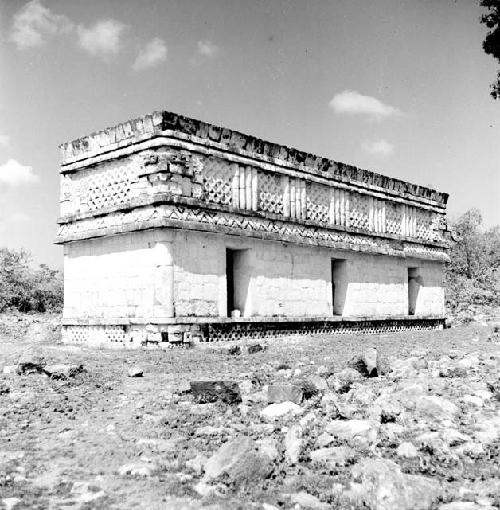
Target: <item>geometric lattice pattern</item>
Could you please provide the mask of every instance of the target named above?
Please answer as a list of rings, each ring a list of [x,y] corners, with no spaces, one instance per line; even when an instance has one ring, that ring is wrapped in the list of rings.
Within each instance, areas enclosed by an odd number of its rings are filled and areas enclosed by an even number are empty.
[[[329,220],[330,198],[330,189],[325,186],[319,185],[315,183],[312,183],[307,185],[307,219],[308,219],[322,223],[328,224]]]
[[[389,202],[386,202],[386,232],[390,234],[399,235],[401,234],[401,207],[397,204]]]
[[[89,170],[84,170],[76,174],[74,180],[74,184],[79,190],[81,210],[93,211],[126,203],[130,200],[130,196],[131,182],[137,177],[133,175],[134,173],[134,165],[123,165],[116,162],[102,168],[93,168]]]
[[[258,210],[265,211],[277,214],[283,214],[283,191],[279,175],[275,175],[263,172],[258,172]]]
[[[298,322],[284,323],[248,323],[244,324],[218,323],[209,324],[207,333],[203,340],[207,342],[222,341],[253,340],[265,338],[273,338],[287,336],[305,336],[315,334],[331,334],[335,335],[356,334],[376,334],[409,330],[442,329],[444,319],[423,319],[421,320],[381,320],[342,322],[322,322],[302,323]]]
[[[430,211],[422,210],[417,210],[416,219],[416,237],[421,240],[430,241],[434,240],[436,233],[433,227],[433,215]]]
[[[369,202],[366,196],[362,195],[358,193],[351,193],[350,208],[350,226],[356,228],[367,230],[369,229]]]
[[[221,160],[215,159],[206,159],[201,172],[203,189],[205,198],[208,202],[226,205],[230,205],[232,202],[232,179],[233,177],[231,167]]]
[[[95,325],[91,325],[85,326],[81,325],[63,326],[63,340],[65,343],[78,344],[109,344],[110,347],[117,346],[124,346],[127,339],[127,332],[126,327],[119,325],[111,325],[107,326]]]

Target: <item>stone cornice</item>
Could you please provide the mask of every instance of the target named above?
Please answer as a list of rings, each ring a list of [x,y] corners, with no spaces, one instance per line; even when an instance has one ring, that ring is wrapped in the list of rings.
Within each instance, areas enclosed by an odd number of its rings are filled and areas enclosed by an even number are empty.
[[[370,189],[378,189],[386,193],[425,201],[436,206],[446,207],[448,194],[438,192],[432,189],[385,176],[380,174],[314,155],[289,147],[264,141],[248,135],[169,112],[163,111],[154,113],[61,145],[62,159],[62,172],[70,172],[97,162],[94,158],[159,137],[169,137],[225,151],[227,153],[249,158],[256,162],[267,163],[285,169],[297,171],[303,175],[316,176],[338,183],[353,184]]]
[[[181,204],[165,204],[139,208],[126,212],[117,212],[98,217],[85,219],[61,225],[55,243],[60,244],[141,230],[166,227],[227,234],[274,241],[316,246],[394,256],[446,261],[450,260],[445,246],[441,245],[416,243],[405,240],[399,240],[327,228],[320,228],[298,223],[240,214],[199,208]]]

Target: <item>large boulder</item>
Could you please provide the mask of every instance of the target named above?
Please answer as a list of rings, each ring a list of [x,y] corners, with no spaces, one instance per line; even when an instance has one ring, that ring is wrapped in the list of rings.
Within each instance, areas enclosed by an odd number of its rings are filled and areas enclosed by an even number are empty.
[[[216,480],[224,475],[232,482],[240,486],[250,487],[261,483],[262,479],[266,478],[272,470],[272,465],[270,459],[267,455],[262,454],[256,442],[248,437],[239,437],[224,444],[209,458],[204,467],[205,473],[203,480],[205,483]]]
[[[347,495],[356,505],[366,507],[372,510],[430,510],[440,497],[441,489],[438,481],[421,476],[413,475],[406,475],[402,473],[399,466],[395,462],[384,459],[366,459],[355,465],[352,470],[351,474],[353,481]]]

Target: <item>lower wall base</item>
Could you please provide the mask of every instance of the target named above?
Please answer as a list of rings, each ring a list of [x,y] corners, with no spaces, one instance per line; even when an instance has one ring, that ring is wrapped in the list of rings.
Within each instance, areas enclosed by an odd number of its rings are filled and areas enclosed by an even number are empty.
[[[163,349],[196,344],[222,341],[251,340],[292,336],[301,336],[317,334],[331,334],[335,335],[354,334],[375,334],[408,330],[442,329],[446,318],[422,318],[408,317],[395,319],[348,319],[322,320],[302,322],[282,320],[278,322],[255,322],[241,321],[200,323],[154,324],[122,325],[99,324],[89,325],[64,325],[62,329],[62,338],[64,343],[113,348],[159,348]]]

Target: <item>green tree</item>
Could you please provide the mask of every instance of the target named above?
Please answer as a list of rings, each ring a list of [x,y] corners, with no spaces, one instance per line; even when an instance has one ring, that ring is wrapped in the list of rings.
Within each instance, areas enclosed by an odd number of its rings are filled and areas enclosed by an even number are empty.
[[[22,312],[36,311],[40,312],[61,310],[63,300],[63,283],[60,271],[54,270],[43,264],[36,268],[31,267],[31,254],[25,250],[13,250],[6,248],[0,248],[0,311],[15,310]]]
[[[458,311],[466,309],[472,305],[500,306],[500,227],[497,226],[485,231],[481,229],[482,219],[480,211],[472,208],[451,225],[455,233],[455,240],[450,250],[450,262],[446,270],[447,290],[447,305],[453,311]]]
[[[483,42],[483,48],[485,52],[493,57],[500,63],[500,0],[481,0],[480,5],[487,9],[487,12],[481,16],[481,21],[489,30]],[[499,70],[496,81],[491,86],[491,95],[494,99],[498,99],[500,96],[500,72]]]

